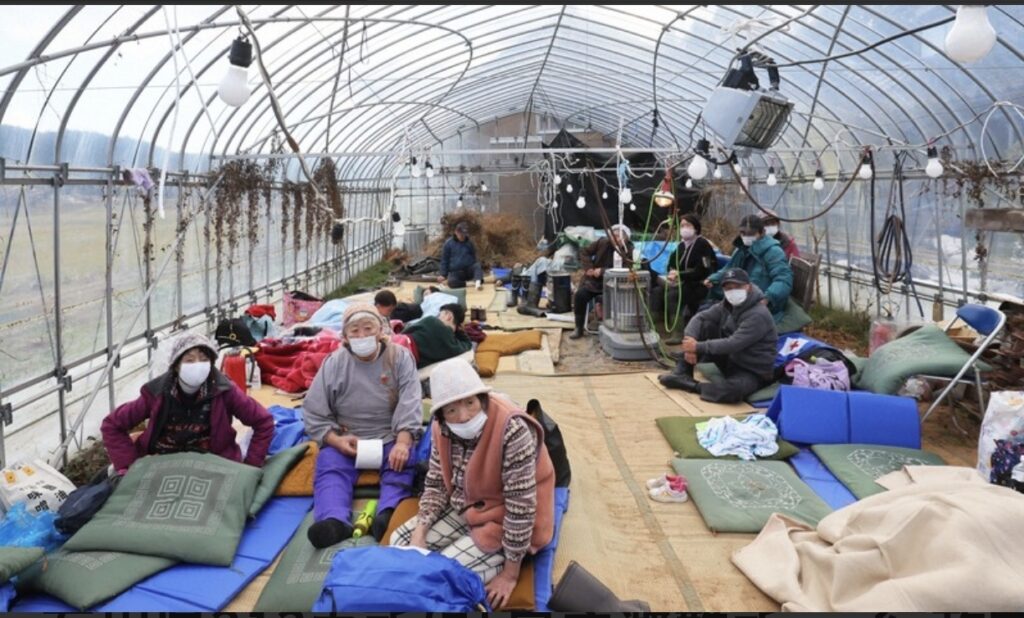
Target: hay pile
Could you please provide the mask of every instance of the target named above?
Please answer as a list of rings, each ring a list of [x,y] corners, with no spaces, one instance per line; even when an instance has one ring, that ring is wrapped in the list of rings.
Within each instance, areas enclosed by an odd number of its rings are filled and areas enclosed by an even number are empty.
[[[461,209],[444,215],[441,220],[444,232],[442,237],[431,240],[427,246],[427,254],[440,258],[444,242],[454,234],[455,225],[465,221],[469,227],[469,236],[475,245],[480,262],[484,268],[501,267],[510,267],[516,263],[531,264],[538,255],[535,242],[525,230],[522,221],[516,216],[505,214],[482,214],[475,211]]]

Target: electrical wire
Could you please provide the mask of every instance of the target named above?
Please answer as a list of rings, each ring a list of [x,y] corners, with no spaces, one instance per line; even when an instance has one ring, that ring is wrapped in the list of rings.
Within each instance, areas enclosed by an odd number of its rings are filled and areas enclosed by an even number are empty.
[[[911,242],[905,226],[905,205],[903,187],[903,154],[897,154],[894,165],[893,184],[896,191],[890,190],[890,202],[887,209],[885,223],[876,238],[875,233],[876,208],[875,195],[875,177],[873,173],[870,183],[870,222],[872,241],[872,260],[874,283],[877,290],[886,295],[891,294],[893,283],[902,282],[909,286],[917,304],[921,317],[924,317],[924,310],[916,291],[912,275],[913,257]],[[899,215],[895,214],[897,198],[898,202]],[[869,164],[874,172],[874,165],[872,160]]]

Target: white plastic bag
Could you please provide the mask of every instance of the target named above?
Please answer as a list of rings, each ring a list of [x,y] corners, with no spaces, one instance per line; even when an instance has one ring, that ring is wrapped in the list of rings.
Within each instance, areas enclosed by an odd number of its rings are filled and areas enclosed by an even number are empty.
[[[30,462],[9,467],[0,471],[0,500],[5,510],[20,502],[25,502],[27,511],[31,513],[46,511],[56,512],[71,492],[75,490],[74,484],[59,472],[40,459],[36,459]]]
[[[977,471],[986,481],[1008,486],[1013,466],[1019,462],[1020,456],[1024,451],[1024,391],[998,391],[990,394],[989,401],[981,427],[979,438]]]

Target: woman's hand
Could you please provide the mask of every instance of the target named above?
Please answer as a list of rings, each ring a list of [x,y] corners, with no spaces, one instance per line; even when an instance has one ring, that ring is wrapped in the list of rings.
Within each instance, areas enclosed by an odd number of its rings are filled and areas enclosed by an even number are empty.
[[[487,599],[493,611],[504,606],[508,601],[517,583],[519,570],[518,563],[512,563],[506,562],[505,568],[486,585]],[[516,568],[510,568],[509,564],[517,564]]]
[[[669,283],[675,283],[678,279],[678,270],[673,269],[667,274],[666,278]]]
[[[410,451],[408,445],[402,442],[396,441],[391,450],[389,456],[388,461],[390,468],[396,472],[401,472],[409,458]]]
[[[426,539],[427,533],[427,528],[422,525],[417,525],[412,532],[410,539],[410,546],[422,548],[423,549],[427,549]]]

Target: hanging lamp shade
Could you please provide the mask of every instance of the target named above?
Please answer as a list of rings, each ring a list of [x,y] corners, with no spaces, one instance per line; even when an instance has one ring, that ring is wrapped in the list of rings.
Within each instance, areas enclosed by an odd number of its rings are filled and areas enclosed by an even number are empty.
[[[666,170],[666,174],[659,188],[654,194],[653,198],[656,205],[662,208],[667,208],[673,206],[675,202],[675,197],[671,187],[671,170]]]

